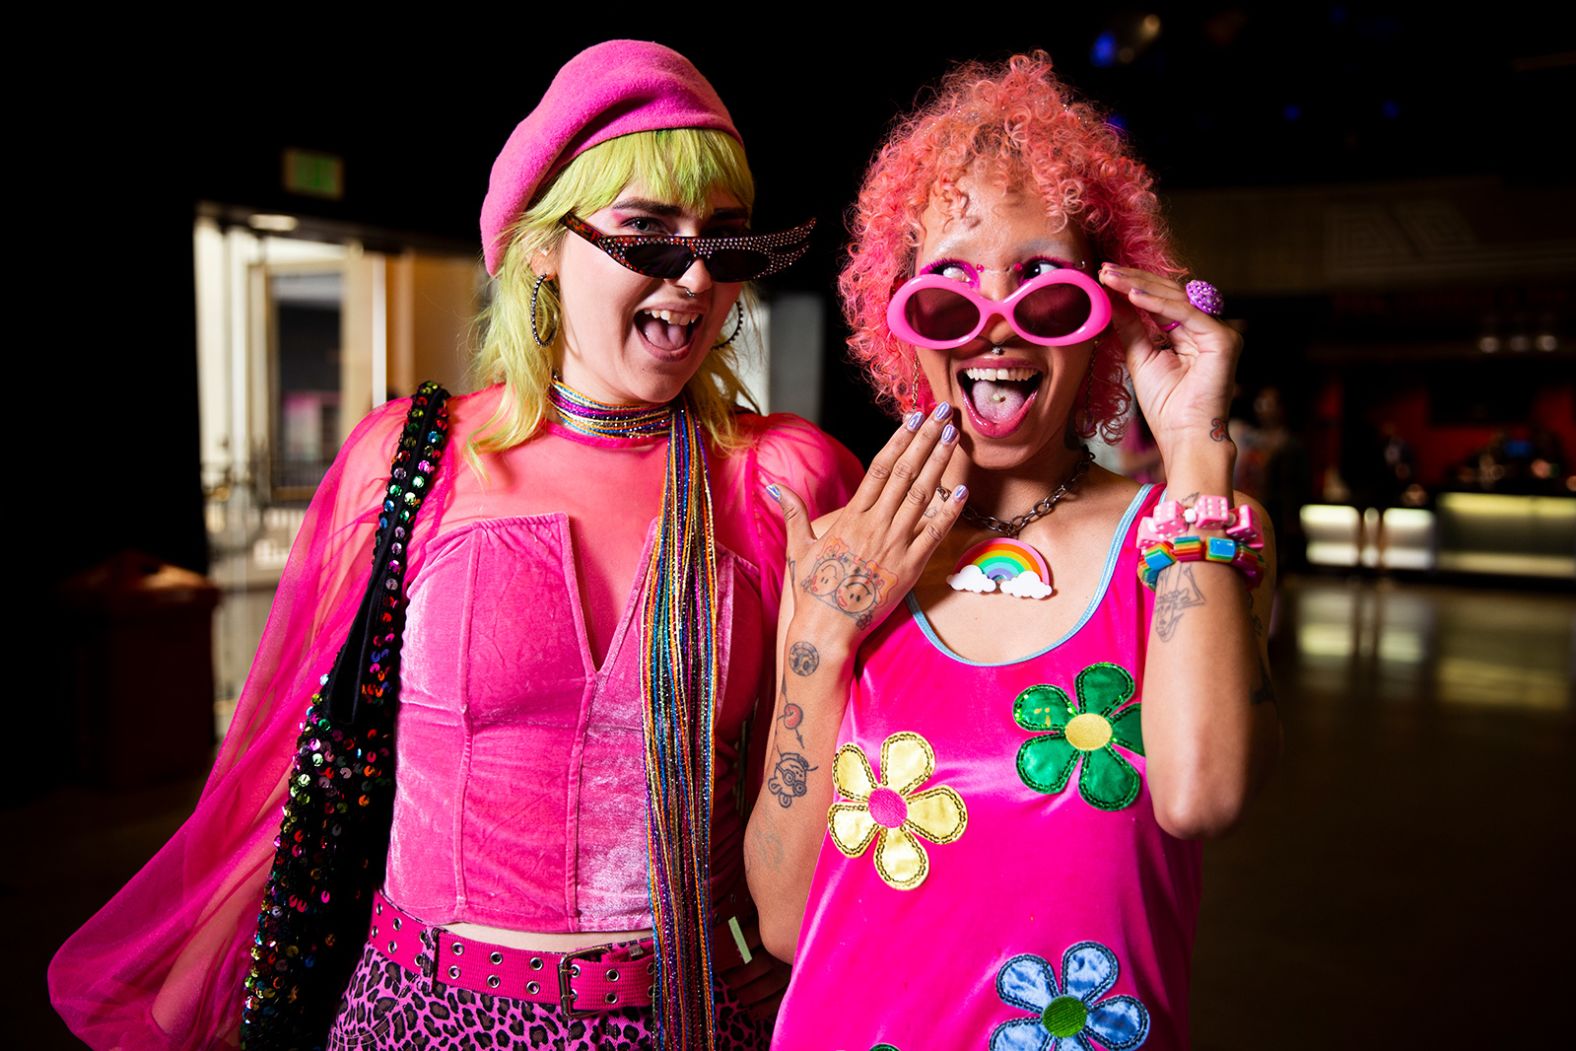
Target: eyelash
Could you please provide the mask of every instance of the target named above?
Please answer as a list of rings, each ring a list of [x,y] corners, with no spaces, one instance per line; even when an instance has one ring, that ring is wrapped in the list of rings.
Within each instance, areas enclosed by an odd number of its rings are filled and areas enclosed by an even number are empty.
[[[1026,272],[1031,268],[1043,264],[1053,269],[1069,268],[1075,266],[1070,262],[1049,257],[1033,257],[1018,264],[1019,271],[1025,281],[1041,275],[1037,273],[1031,275]],[[974,266],[962,260],[948,258],[935,261],[925,268],[925,274],[944,274],[949,267],[956,267],[970,273],[974,272]]]

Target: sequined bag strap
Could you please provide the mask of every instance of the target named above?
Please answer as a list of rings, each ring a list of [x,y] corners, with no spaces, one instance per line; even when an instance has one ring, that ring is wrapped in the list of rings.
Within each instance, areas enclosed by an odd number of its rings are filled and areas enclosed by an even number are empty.
[[[369,585],[348,636],[337,657],[323,695],[334,724],[352,728],[365,717],[365,705],[380,706],[394,697],[403,622],[404,576],[411,534],[417,512],[431,491],[448,437],[447,389],[429,380],[414,395],[390,470],[390,477],[379,515],[372,574]]]

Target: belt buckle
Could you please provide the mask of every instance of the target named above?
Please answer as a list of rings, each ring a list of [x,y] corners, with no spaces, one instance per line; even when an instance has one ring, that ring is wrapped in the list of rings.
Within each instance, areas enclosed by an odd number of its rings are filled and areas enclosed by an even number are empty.
[[[560,1006],[567,1018],[587,1018],[600,1014],[601,1008],[580,1009],[575,1006],[575,992],[571,987],[571,982],[574,977],[578,977],[579,968],[575,961],[589,958],[601,954],[607,947],[598,945],[575,950],[562,955],[558,964],[559,994]]]

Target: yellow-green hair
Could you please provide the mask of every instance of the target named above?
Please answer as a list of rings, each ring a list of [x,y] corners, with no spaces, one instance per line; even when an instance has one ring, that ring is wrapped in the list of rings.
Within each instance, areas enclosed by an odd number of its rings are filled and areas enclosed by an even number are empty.
[[[725,132],[702,129],[667,129],[620,136],[591,148],[572,160],[534,203],[507,230],[508,243],[497,272],[491,302],[475,321],[480,337],[472,368],[475,379],[483,386],[502,382],[506,388],[498,409],[471,445],[476,452],[498,452],[528,441],[539,429],[548,411],[547,394],[561,336],[559,295],[553,282],[543,282],[538,297],[536,323],[540,332],[554,334],[549,346],[537,347],[531,328],[531,292],[537,276],[529,264],[539,251],[552,251],[568,232],[560,223],[565,214],[589,215],[610,205],[624,187],[637,178],[649,196],[700,212],[707,209],[714,189],[726,189],[747,209],[753,206],[754,184],[741,144]],[[735,350],[732,344],[710,351],[688,387],[699,420],[716,446],[727,449],[738,444],[732,407],[742,398],[750,399],[735,371]]]

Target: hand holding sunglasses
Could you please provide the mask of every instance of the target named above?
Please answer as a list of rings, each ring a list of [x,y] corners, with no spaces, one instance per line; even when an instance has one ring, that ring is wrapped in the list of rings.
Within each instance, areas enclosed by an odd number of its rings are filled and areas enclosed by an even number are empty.
[[[1022,339],[1041,346],[1073,345],[1095,338],[1111,320],[1111,304],[1104,290],[1094,279],[1074,267],[1061,267],[1031,278],[1004,300],[990,300],[978,291],[983,268],[967,263],[949,263],[963,272],[961,279],[934,273],[921,274],[903,284],[894,295],[887,311],[888,327],[895,336],[913,346],[937,350],[953,350],[974,341],[994,317],[1003,316]]]
[[[602,231],[570,213],[562,219],[563,225],[625,267],[648,277],[671,281],[681,277],[699,260],[705,262],[712,280],[724,283],[748,282],[774,274],[793,264],[808,250],[814,219],[790,230],[776,233],[703,236],[660,234],[613,235]]]

